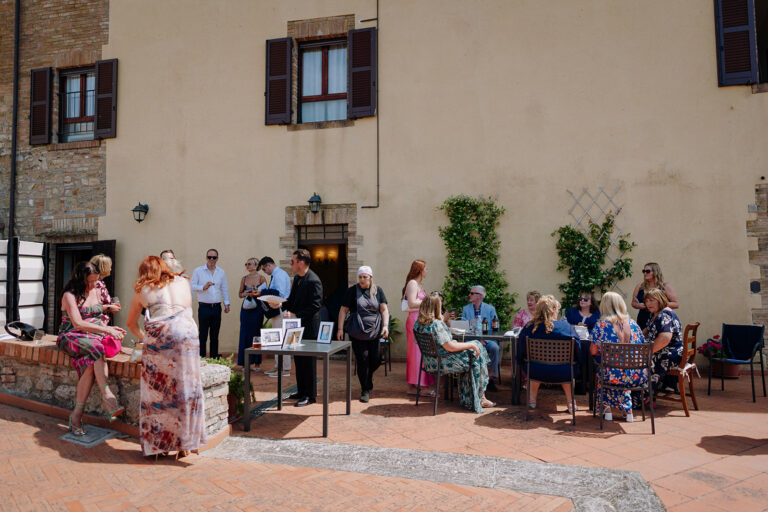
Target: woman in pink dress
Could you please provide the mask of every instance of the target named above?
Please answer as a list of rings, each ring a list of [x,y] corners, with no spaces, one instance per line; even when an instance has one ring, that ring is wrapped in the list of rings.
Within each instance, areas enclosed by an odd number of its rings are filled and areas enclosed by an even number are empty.
[[[409,314],[406,323],[407,347],[407,359],[406,376],[409,394],[416,394],[419,375],[419,369],[421,362],[421,353],[415,340],[413,328],[418,316],[418,311],[422,301],[426,297],[426,293],[423,289],[422,282],[426,274],[426,263],[421,260],[414,260],[407,276],[402,292],[403,299],[407,301]],[[434,381],[433,375],[422,372],[420,386],[427,387],[432,385]]]
[[[526,298],[527,309],[521,309],[515,316],[513,324],[514,327],[524,327],[533,320],[536,304],[541,297],[541,293],[537,291],[533,290],[527,293]]]

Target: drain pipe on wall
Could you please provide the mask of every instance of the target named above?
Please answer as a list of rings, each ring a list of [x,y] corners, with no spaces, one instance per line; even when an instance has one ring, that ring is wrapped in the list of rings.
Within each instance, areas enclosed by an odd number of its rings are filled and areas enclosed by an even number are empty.
[[[9,215],[7,243],[6,288],[6,322],[17,320],[17,263],[16,244],[12,242],[15,235],[15,216],[17,160],[18,103],[19,67],[21,0],[15,0],[14,33],[13,93],[11,150],[9,203]]]
[[[376,134],[376,205],[364,205],[360,208],[379,208],[380,202],[380,118],[379,87],[380,80],[379,73],[379,68],[380,52],[377,47],[376,56]],[[376,0],[376,17],[375,19],[377,23],[377,45],[379,44],[380,24],[379,0]]]

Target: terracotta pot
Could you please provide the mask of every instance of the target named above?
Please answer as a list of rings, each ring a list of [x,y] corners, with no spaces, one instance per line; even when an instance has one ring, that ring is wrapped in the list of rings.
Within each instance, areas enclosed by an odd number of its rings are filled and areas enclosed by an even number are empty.
[[[729,379],[739,379],[740,365],[732,363],[724,363],[717,361],[712,361],[712,375],[715,377],[723,377]]]

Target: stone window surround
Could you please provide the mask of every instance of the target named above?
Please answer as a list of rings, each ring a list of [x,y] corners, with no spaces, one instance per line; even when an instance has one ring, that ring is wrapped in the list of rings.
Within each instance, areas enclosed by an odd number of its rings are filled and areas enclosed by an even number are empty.
[[[359,252],[363,245],[363,237],[357,233],[357,205],[353,203],[345,204],[320,204],[320,211],[316,214],[311,213],[308,205],[294,206],[288,206],[285,210],[285,234],[279,238],[279,247],[283,250],[284,258],[278,262],[282,269],[289,269],[291,257],[298,244],[296,226],[303,225],[346,224],[348,229],[347,248],[348,284],[356,282],[357,278],[357,268],[363,264],[359,257]]]

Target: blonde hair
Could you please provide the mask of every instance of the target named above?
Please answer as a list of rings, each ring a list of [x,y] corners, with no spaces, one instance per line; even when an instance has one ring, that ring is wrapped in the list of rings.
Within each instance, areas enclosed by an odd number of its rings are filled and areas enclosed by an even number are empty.
[[[105,277],[111,275],[112,262],[111,258],[103,254],[97,254],[90,259],[90,263],[94,265],[98,271],[101,277]]]
[[[552,332],[554,328],[555,313],[561,306],[559,302],[551,295],[543,295],[537,302],[533,318],[530,324],[532,324],[532,328],[535,332],[539,325],[544,325],[546,334]]]
[[[257,258],[252,257],[248,259],[247,258],[246,263],[251,263],[255,266],[257,271],[260,270],[259,263],[260,260]]]
[[[535,290],[530,290],[526,295],[526,300],[531,297],[533,297],[537,303],[539,299],[540,299],[542,295],[539,291]]]
[[[429,294],[423,299],[419,308],[419,313],[417,321],[420,325],[425,326],[431,325],[436,320],[442,320],[441,310],[442,306],[442,301],[439,295],[433,294]]]
[[[607,292],[602,297],[600,305],[601,320],[602,320],[612,323],[622,323],[628,319],[628,315],[626,305],[622,297],[617,292]]]
[[[665,308],[669,306],[669,301],[665,293],[662,289],[658,288],[652,288],[644,293],[644,303],[648,301],[648,299],[653,299],[657,301],[659,305],[659,310],[663,310]]]
[[[654,262],[648,262],[643,267],[648,267],[652,270],[654,278],[654,284],[651,284],[644,279],[641,288],[646,292],[653,288],[657,288],[665,292],[664,281],[661,269],[659,264]]]

